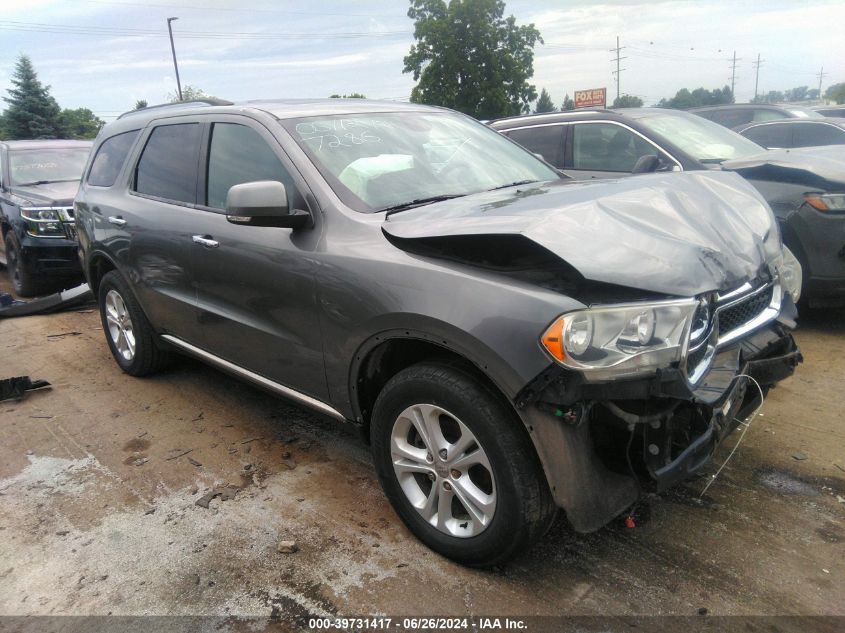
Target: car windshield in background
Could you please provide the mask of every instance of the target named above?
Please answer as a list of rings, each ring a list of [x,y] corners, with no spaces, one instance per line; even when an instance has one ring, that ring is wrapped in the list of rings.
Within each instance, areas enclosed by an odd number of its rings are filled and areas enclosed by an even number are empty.
[[[718,124],[694,115],[666,114],[657,114],[643,116],[639,122],[653,133],[662,137],[696,159],[704,163],[718,163],[728,160],[741,158],[765,151],[761,146]]]
[[[358,211],[374,212],[470,194],[518,184],[559,179],[559,175],[532,155],[499,134],[461,115],[427,112],[423,113],[394,113],[312,117],[295,119],[282,122],[346,205]]]
[[[89,152],[89,148],[84,148],[60,149],[21,150],[9,153],[10,178],[12,186],[21,186],[80,180]]]

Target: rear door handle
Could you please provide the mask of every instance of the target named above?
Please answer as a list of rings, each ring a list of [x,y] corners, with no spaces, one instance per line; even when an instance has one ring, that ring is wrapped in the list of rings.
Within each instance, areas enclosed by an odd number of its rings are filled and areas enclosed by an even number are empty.
[[[128,222],[119,216],[109,216],[108,218],[108,222],[117,226],[123,226]]]
[[[207,248],[216,248],[219,246],[219,242],[214,240],[209,237],[201,235],[193,235],[192,238],[193,242],[201,245]]]

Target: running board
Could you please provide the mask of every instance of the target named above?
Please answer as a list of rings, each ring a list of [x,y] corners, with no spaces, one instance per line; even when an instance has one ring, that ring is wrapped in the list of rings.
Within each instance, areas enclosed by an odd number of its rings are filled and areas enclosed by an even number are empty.
[[[319,412],[341,421],[346,421],[345,416],[329,405],[321,401],[234,364],[171,335],[161,335],[162,339],[186,352],[223,370],[236,375],[277,394],[286,397]]]

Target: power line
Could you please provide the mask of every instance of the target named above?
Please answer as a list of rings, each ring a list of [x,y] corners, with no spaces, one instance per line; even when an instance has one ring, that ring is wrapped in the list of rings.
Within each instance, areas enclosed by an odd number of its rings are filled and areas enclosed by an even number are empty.
[[[731,80],[731,96],[735,101],[735,88],[736,70],[737,62],[742,60],[736,57],[736,52],[734,49],[731,66],[732,67]]]
[[[616,62],[616,71],[612,74],[615,74],[617,99],[620,97],[620,79],[621,71],[626,69],[620,68],[620,63],[622,59],[626,59],[628,57],[621,57],[620,54],[625,47],[620,47],[620,39],[618,35],[616,38],[616,48],[609,50],[616,53],[616,57],[610,60]]]
[[[754,99],[756,100],[758,96],[759,72],[760,67],[765,60],[761,60],[760,53],[758,53],[756,62],[752,62],[752,64],[755,68],[755,84]]]

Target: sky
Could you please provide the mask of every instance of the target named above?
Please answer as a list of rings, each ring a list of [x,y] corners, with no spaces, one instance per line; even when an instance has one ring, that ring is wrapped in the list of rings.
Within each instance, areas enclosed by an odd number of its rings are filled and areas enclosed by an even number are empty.
[[[407,16],[408,0],[0,0],[0,94],[5,94],[18,55],[29,54],[38,73],[63,108],[88,107],[107,122],[143,99],[152,104],[165,102],[176,87],[166,19],[174,16],[173,29],[182,83],[203,89],[206,93],[234,101],[263,98],[326,97],[334,93],[362,92],[370,98],[408,100],[414,84],[411,74],[402,74],[403,60],[413,42],[413,23]],[[759,91],[782,90],[804,85],[817,88],[821,71],[823,86],[845,81],[845,38],[836,35],[845,23],[845,3],[840,0],[657,0],[643,1],[513,0],[506,3],[506,15],[514,15],[518,24],[534,23],[546,43],[536,46],[533,84],[546,88],[557,105],[576,90],[607,87],[610,101],[616,94],[613,57],[618,35],[622,48],[621,92],[640,96],[648,106],[682,88],[718,88],[730,83],[732,55],[736,52],[736,101],[747,101],[754,95],[754,63],[760,54]]]

